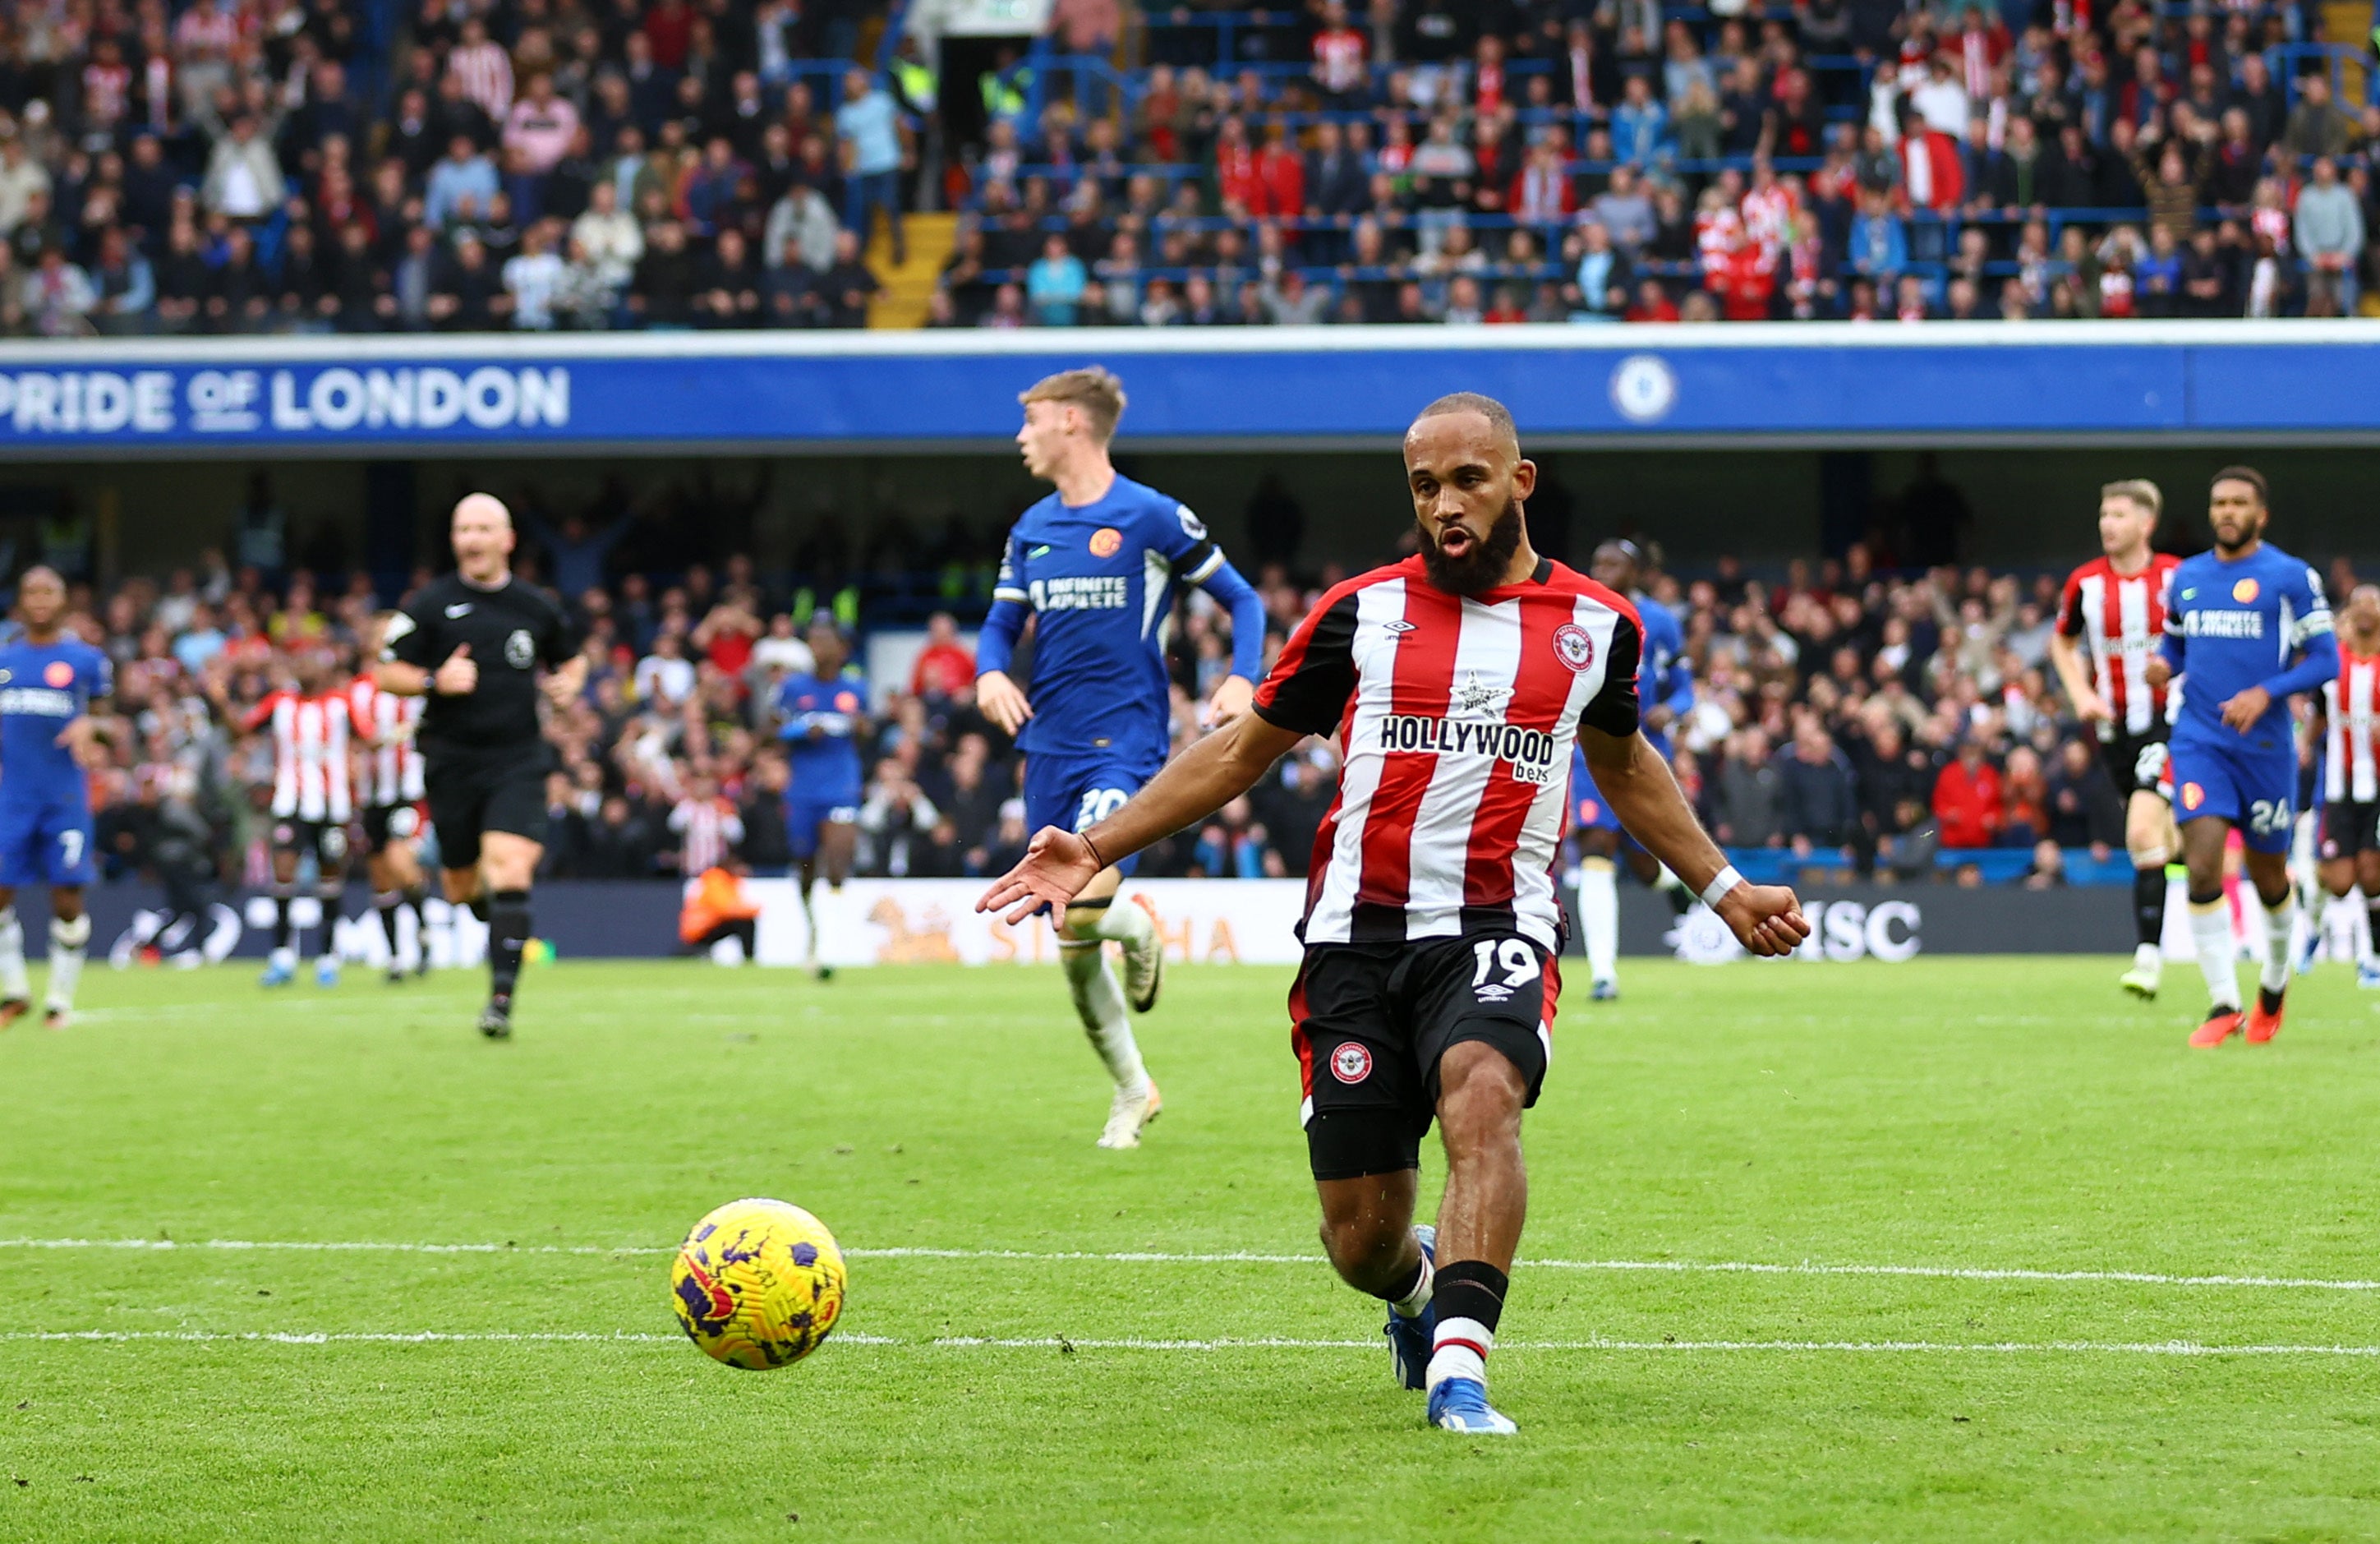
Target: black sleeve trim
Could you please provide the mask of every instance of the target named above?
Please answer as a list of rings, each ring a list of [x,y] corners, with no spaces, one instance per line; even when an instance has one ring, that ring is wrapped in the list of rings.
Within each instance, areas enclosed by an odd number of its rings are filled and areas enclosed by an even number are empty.
[[[1617,737],[1625,737],[1638,731],[1640,717],[1637,675],[1642,649],[1638,626],[1623,614],[1616,618],[1609,647],[1604,684],[1581,714],[1581,724]]]
[[[1352,591],[1316,617],[1286,675],[1279,664],[1257,695],[1254,710],[1269,723],[1282,729],[1319,736],[1333,734],[1357,685],[1351,644],[1356,623],[1358,596]],[[1292,648],[1297,649],[1300,641],[1293,638]]]

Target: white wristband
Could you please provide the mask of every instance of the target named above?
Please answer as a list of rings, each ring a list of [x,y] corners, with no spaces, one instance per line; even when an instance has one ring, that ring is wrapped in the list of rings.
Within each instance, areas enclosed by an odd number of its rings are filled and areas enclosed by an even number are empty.
[[[1723,898],[1736,886],[1744,882],[1743,876],[1731,863],[1725,867],[1701,893],[1700,897],[1704,904],[1715,911]]]

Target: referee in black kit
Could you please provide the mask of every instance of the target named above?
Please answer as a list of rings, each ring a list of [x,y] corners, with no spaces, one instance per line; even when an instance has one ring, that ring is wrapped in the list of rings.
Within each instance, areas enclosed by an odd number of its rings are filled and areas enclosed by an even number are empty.
[[[489,493],[471,493],[455,505],[451,522],[456,571],[427,584],[395,613],[385,629],[377,683],[393,694],[428,697],[417,734],[448,902],[469,906],[488,923],[492,993],[477,1027],[492,1040],[509,1038],[512,1002],[526,942],[531,935],[529,891],[547,830],[545,783],[553,754],[540,733],[537,698],[540,686],[559,705],[578,694],[586,676],[577,632],[555,600],[513,577],[508,562],[516,541],[507,506]]]

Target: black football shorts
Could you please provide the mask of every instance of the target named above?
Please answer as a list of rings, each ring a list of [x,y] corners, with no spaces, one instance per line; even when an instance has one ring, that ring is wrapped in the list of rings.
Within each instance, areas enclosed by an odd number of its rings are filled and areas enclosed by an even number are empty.
[[[2168,762],[2168,730],[2161,724],[2143,734],[2136,735],[2120,731],[2099,742],[2099,754],[2110,779],[2121,797],[2128,799],[2135,792],[2149,792],[2171,800],[2170,785],[2163,780]]]
[[[2380,851],[2380,801],[2330,802],[2324,808],[2318,852],[2324,860],[2357,857],[2363,853]]]
[[[498,757],[465,760],[431,757],[425,765],[425,792],[438,843],[440,867],[450,870],[475,868],[480,856],[483,834],[490,831],[517,835],[543,845],[549,834],[545,783],[552,757],[541,741],[533,748]]]
[[[1544,1078],[1560,983],[1557,958],[1538,943],[1512,930],[1402,942],[1309,945],[1290,997],[1293,1047],[1300,1060],[1310,1162],[1318,1182],[1417,1168],[1420,1142],[1435,1119],[1439,1062],[1451,1046],[1471,1039],[1491,1044],[1521,1071],[1533,1106]]]

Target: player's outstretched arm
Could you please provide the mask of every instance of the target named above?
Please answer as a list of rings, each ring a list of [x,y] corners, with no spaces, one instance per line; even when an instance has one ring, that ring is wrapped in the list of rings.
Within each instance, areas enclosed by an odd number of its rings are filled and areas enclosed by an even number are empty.
[[[987,891],[977,906],[978,912],[1007,908],[1005,920],[1019,924],[1044,906],[1062,910],[1101,869],[1209,815],[1256,784],[1274,763],[1305,736],[1300,732],[1281,728],[1252,712],[1192,745],[1111,816],[1079,835],[1048,827],[1035,834],[1026,857]]]
[[[1636,732],[1620,737],[1589,726],[1581,728],[1581,743],[1597,786],[1628,833],[1707,901],[1749,952],[1764,956],[1789,954],[1809,936],[1811,928],[1790,887],[1752,885],[1741,878],[1700,825],[1667,764]],[[1715,897],[1709,893],[1723,874],[1734,876],[1732,884]]]

